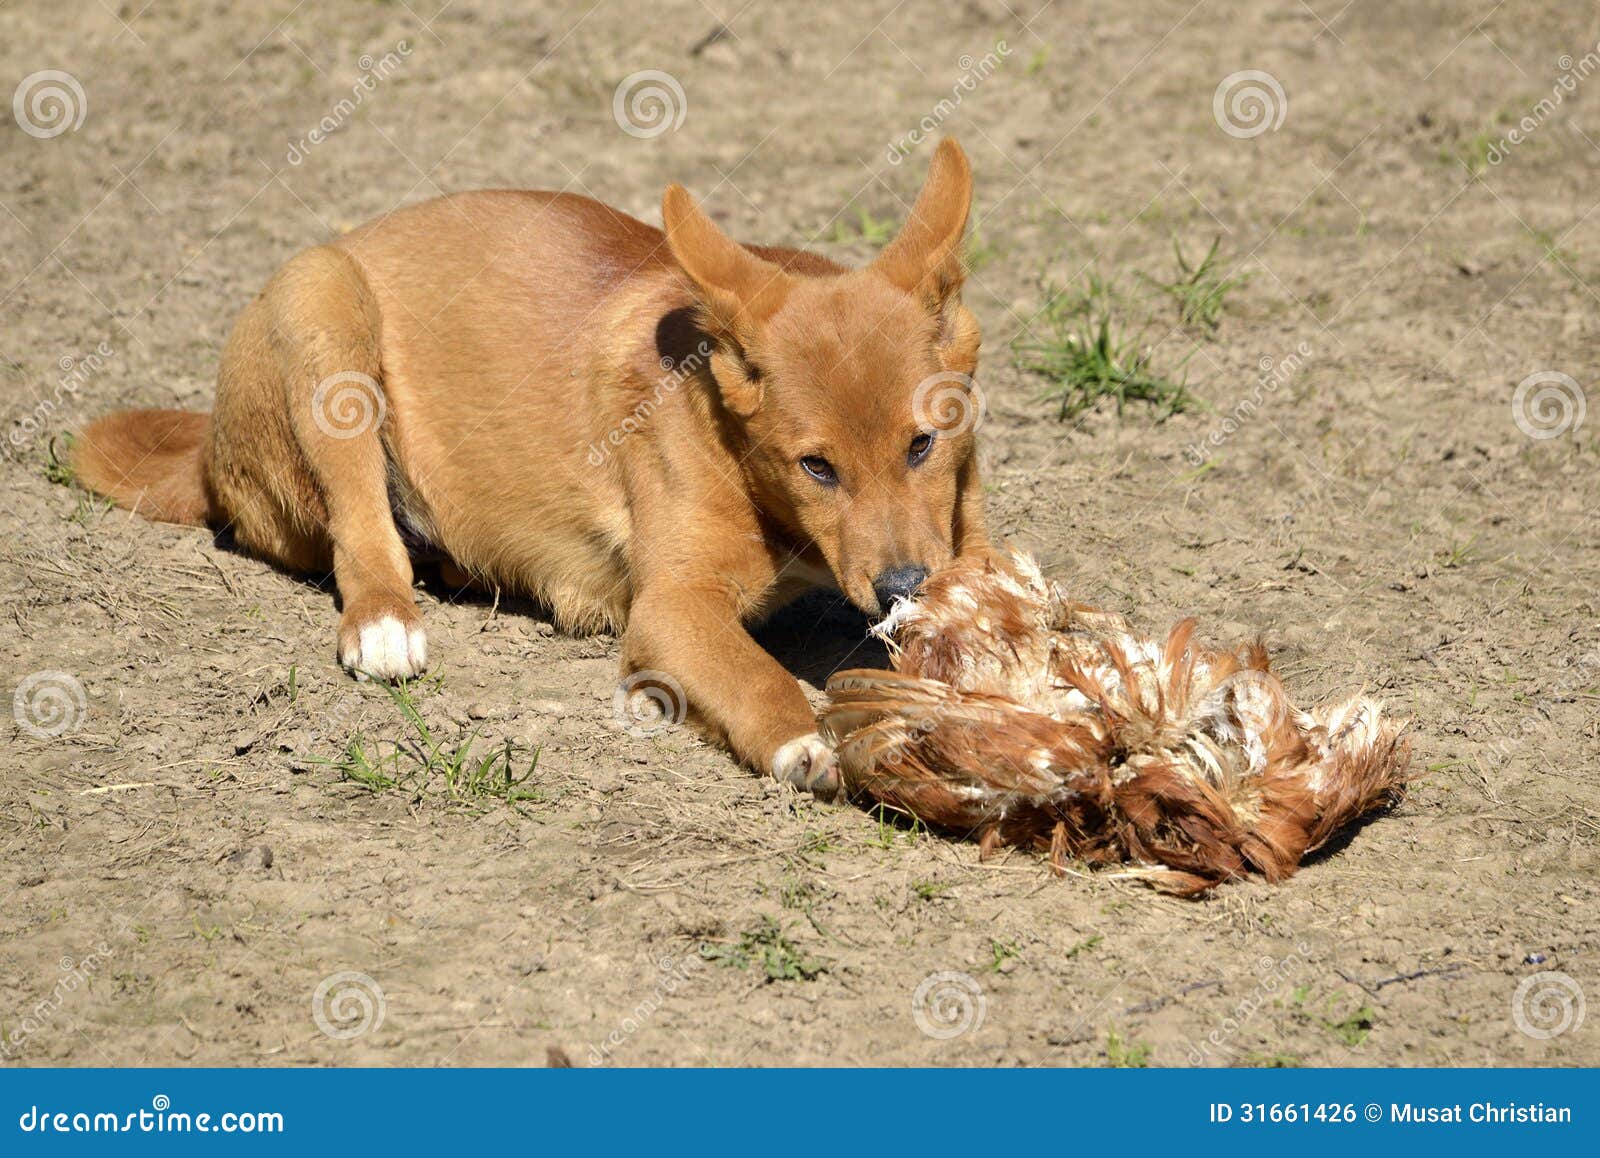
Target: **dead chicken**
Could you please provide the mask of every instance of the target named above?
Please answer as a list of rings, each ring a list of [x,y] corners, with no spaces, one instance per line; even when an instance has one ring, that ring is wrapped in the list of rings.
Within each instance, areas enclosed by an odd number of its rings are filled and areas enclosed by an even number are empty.
[[[900,603],[876,629],[889,643],[895,671],[849,670],[830,679],[822,729],[836,748],[844,788],[935,825],[976,836],[985,855],[1006,844],[1046,850],[1058,872],[1068,859],[1147,866],[1152,884],[1192,894],[1252,873],[1280,882],[1346,824],[1403,796],[1409,752],[1402,722],[1383,719],[1380,704],[1364,695],[1307,713],[1293,706],[1258,643],[1234,652],[1207,649],[1194,641],[1194,620],[1181,621],[1163,638],[1139,634],[1120,615],[1073,603],[1022,553],[965,560],[930,579],[916,600]]]

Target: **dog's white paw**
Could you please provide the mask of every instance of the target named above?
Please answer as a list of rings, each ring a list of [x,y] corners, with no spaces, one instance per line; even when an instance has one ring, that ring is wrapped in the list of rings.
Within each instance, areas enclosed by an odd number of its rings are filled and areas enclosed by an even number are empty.
[[[376,679],[390,680],[414,677],[421,674],[427,667],[427,643],[424,629],[419,625],[409,627],[397,618],[387,615],[359,627],[352,642],[340,647],[340,663],[360,679]]]
[[[824,799],[831,799],[838,794],[841,782],[834,750],[818,734],[813,732],[784,743],[774,754],[770,771],[774,779],[810,792]]]

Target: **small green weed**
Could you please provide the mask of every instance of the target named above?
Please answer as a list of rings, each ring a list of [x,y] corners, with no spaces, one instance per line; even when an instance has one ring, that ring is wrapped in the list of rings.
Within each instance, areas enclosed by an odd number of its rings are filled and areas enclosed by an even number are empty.
[[[481,812],[489,802],[500,802],[520,812],[524,804],[543,802],[543,793],[531,783],[542,750],[535,748],[530,752],[511,738],[483,751],[478,751],[479,728],[454,745],[436,735],[423,717],[417,703],[418,680],[381,684],[399,711],[410,733],[394,740],[372,740],[360,732],[350,737],[341,756],[314,761],[330,767],[344,779],[375,793],[402,787],[420,797],[437,792],[452,804]]]
[[[1067,421],[1108,398],[1114,400],[1119,414],[1128,402],[1149,403],[1168,416],[1190,409],[1196,402],[1184,381],[1175,381],[1151,367],[1149,354],[1141,349],[1139,337],[1127,337],[1113,318],[1111,286],[1090,274],[1082,291],[1051,291],[1050,299],[1032,327],[1033,337],[1014,346],[1020,368],[1044,377],[1049,385],[1040,399],[1058,402],[1058,419]],[[1176,369],[1181,370],[1188,357]]]
[[[1136,1042],[1126,1041],[1115,1031],[1111,1031],[1108,1035],[1105,1052],[1109,1065],[1114,1068],[1148,1068],[1151,1053],[1150,1047]]]
[[[844,219],[837,220],[828,238],[832,242],[844,244],[862,242],[871,245],[880,245],[885,243],[893,236],[895,224],[891,219],[877,217],[869,210],[863,207],[857,208],[854,222]]]
[[[724,967],[747,970],[753,967],[760,967],[769,981],[813,980],[828,969],[828,962],[808,956],[786,936],[778,922],[769,917],[763,917],[755,928],[745,932],[736,944],[702,944],[700,951],[701,957]]]
[[[1226,273],[1219,268],[1218,252],[1221,238],[1215,238],[1199,262],[1191,264],[1175,235],[1172,240],[1179,274],[1171,281],[1163,282],[1147,277],[1147,281],[1176,303],[1180,324],[1214,333],[1220,326],[1222,313],[1228,293],[1244,284],[1246,276]]]

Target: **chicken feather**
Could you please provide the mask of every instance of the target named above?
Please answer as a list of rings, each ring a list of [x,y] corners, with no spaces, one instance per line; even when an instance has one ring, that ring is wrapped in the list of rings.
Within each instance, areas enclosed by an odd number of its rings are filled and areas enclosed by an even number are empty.
[[[1123,616],[1070,601],[1025,553],[964,559],[929,580],[916,599],[898,603],[875,629],[889,646],[894,671],[848,671],[831,678],[821,727],[836,750],[846,791],[978,839],[982,856],[1008,845],[1038,848],[1060,872],[1068,859],[1149,866],[1153,884],[1190,895],[1253,874],[1279,882],[1349,822],[1403,798],[1409,753],[1405,722],[1383,718],[1381,704],[1363,695],[1306,713],[1292,703],[1258,642],[1234,652],[1204,648],[1195,641],[1196,621],[1184,619],[1161,638],[1136,632]]]

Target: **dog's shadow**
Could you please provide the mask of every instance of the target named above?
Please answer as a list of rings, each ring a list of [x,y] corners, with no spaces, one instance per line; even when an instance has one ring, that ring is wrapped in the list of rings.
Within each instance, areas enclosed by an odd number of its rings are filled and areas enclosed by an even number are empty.
[[[883,642],[867,632],[871,621],[836,593],[815,591],[787,605],[753,630],[756,640],[796,678],[820,689],[835,672],[856,668],[889,668],[889,657]],[[550,610],[536,600],[515,596],[498,597],[477,587],[461,587],[448,583],[439,573],[434,560],[416,560],[418,586],[443,603],[490,608],[556,626]],[[332,574],[301,574],[278,568],[280,573],[309,587],[332,594],[336,609],[341,605]],[[227,530],[213,533],[214,547],[247,559],[254,557],[238,546]]]
[[[890,659],[882,640],[868,634],[869,619],[835,593],[816,590],[780,610],[754,631],[755,639],[793,675],[820,690],[832,674],[854,668],[888,668]]]

